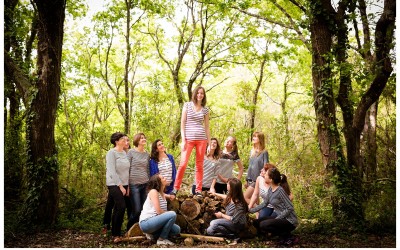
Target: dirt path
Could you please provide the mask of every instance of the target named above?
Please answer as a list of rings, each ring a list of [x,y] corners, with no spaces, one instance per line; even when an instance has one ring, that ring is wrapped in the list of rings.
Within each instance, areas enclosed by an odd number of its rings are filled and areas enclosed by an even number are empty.
[[[150,241],[146,241],[138,243],[125,243],[113,244],[110,238],[99,234],[68,230],[63,230],[55,232],[49,232],[23,236],[14,236],[3,241],[6,248],[117,248],[157,248],[158,246]],[[350,235],[345,238],[334,235],[324,235],[310,234],[306,235],[298,235],[300,239],[298,243],[289,247],[298,248],[396,248],[396,239],[395,235],[385,235],[381,236],[375,235]],[[266,248],[287,247],[278,245],[276,241],[272,240],[261,240],[256,238],[254,239],[248,239],[236,244],[230,244],[230,242],[220,243],[208,243],[196,242],[194,248]],[[189,248],[183,244],[183,239],[177,239],[175,248]]]

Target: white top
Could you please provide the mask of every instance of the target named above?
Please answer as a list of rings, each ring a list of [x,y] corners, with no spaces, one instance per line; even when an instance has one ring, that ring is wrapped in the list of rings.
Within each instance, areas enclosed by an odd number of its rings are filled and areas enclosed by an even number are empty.
[[[158,215],[155,209],[153,202],[150,199],[148,194],[147,197],[144,204],[143,203],[143,208],[140,215],[139,220],[139,222],[155,216]],[[158,196],[160,204],[160,208],[165,211],[167,211],[167,201],[164,199],[162,197],[160,193],[158,193]]]

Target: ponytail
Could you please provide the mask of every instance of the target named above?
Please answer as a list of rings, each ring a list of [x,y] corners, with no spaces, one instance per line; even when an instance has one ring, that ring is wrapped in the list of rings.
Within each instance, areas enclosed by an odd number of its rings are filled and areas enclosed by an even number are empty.
[[[281,173],[281,177],[280,186],[284,189],[288,196],[289,194],[290,196],[291,191],[290,190],[289,184],[288,184],[286,175],[282,174]]]

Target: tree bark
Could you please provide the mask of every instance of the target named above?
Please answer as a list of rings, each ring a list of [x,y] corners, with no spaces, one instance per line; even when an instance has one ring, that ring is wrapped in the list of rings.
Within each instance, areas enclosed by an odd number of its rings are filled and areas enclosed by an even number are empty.
[[[365,124],[363,132],[363,143],[364,147],[361,151],[362,153],[363,165],[362,170],[363,168],[363,179],[367,182],[373,182],[376,178],[377,159],[376,156],[377,151],[376,132],[377,114],[378,108],[378,104],[376,101],[370,108],[367,113],[365,120]]]
[[[315,107],[318,124],[318,135],[325,166],[329,166],[337,192],[332,201],[334,216],[338,219],[343,219],[363,220],[362,195],[362,164],[360,152],[360,140],[361,132],[364,126],[366,112],[374,102],[378,101],[380,95],[385,87],[392,70],[389,54],[392,46],[395,16],[395,0],[386,0],[384,4],[384,10],[376,26],[375,33],[375,57],[374,78],[369,88],[362,97],[356,108],[350,96],[352,91],[351,82],[351,68],[347,60],[348,37],[347,26],[347,12],[354,7],[353,1],[340,1],[338,7],[338,12],[334,11],[329,0],[316,2],[312,4],[312,12],[311,33],[313,57],[313,78]],[[339,92],[337,102],[342,110],[344,125],[344,135],[346,143],[346,151],[347,159],[344,158],[336,123],[332,84],[333,76],[330,69],[333,61],[333,52],[339,66],[340,78]],[[337,43],[333,51],[332,39],[335,35]]]
[[[323,163],[327,171],[328,176],[327,180],[329,184],[338,172],[338,165],[344,163],[338,161],[344,157],[336,122],[336,112],[332,84],[332,75],[331,66],[334,59],[330,56],[332,47],[332,40],[334,33],[334,27],[331,26],[334,19],[334,11],[329,0],[323,0],[313,3],[311,7],[312,19],[310,24],[312,48],[312,59],[313,65],[312,70],[313,88],[314,106],[316,115],[318,136]],[[334,216],[338,216],[339,206],[339,198],[333,195],[332,200],[332,205]]]
[[[126,34],[125,38],[126,46],[125,70],[124,79],[124,89],[125,93],[124,108],[124,115],[123,113],[124,121],[124,132],[129,135],[130,133],[130,126],[131,122],[130,115],[130,102],[129,81],[128,77],[129,73],[129,69],[131,53],[130,37],[131,21],[131,15],[132,1],[128,0],[125,0],[126,10]]]
[[[58,172],[59,168],[57,160],[57,153],[55,145],[54,132],[57,108],[60,91],[61,61],[63,38],[63,30],[65,15],[65,0],[34,0],[37,8],[39,17],[38,30],[37,78],[35,84],[36,91],[33,93],[31,104],[28,109],[27,126],[28,160],[27,164],[28,190],[28,196],[24,206],[26,206],[25,213],[26,219],[30,222],[37,225],[42,225],[53,224],[56,220],[59,201],[58,178]]]

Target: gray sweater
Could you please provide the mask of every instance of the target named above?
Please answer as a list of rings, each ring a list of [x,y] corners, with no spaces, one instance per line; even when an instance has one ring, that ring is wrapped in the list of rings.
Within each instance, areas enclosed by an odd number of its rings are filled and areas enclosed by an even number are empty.
[[[255,207],[250,209],[249,212],[254,213],[260,210],[266,206],[266,205],[271,204],[274,208],[274,212],[278,215],[275,219],[285,219],[287,220],[296,227],[298,225],[298,221],[296,213],[295,213],[293,205],[289,198],[287,194],[281,186],[277,186],[279,187],[274,191],[272,191],[272,187],[269,187],[268,192],[261,204]]]
[[[108,186],[112,186],[117,185],[115,186],[124,185],[124,186],[128,185],[129,173],[129,168],[130,164],[125,151],[119,152],[117,151],[113,148],[108,151],[106,157],[106,185]]]
[[[259,155],[251,156],[249,160],[249,166],[248,168],[246,180],[250,179],[251,180],[254,182],[255,182],[265,164],[269,162],[269,159],[268,152],[264,150]]]

